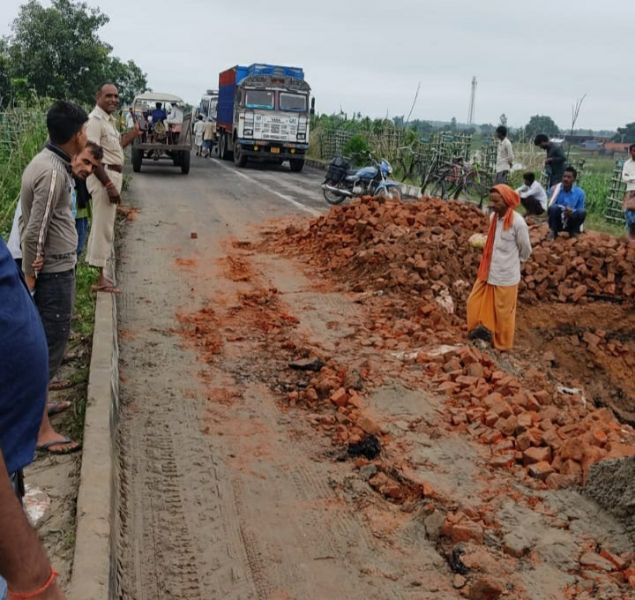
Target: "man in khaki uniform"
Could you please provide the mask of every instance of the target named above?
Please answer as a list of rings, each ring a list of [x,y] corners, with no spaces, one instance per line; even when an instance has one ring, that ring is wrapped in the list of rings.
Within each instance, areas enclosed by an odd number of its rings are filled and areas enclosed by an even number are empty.
[[[123,178],[124,148],[141,134],[138,124],[131,130],[120,136],[113,114],[119,107],[119,95],[115,85],[107,83],[101,86],[96,97],[96,106],[90,114],[87,129],[87,139],[103,147],[103,163],[87,181],[87,186],[92,198],[93,205],[92,209],[93,219],[88,241],[86,259],[89,265],[100,268],[100,277],[95,287],[97,291],[116,293],[120,291],[114,285],[111,273],[105,273],[105,268],[112,255],[113,248],[115,219],[117,207],[121,202],[121,191]]]

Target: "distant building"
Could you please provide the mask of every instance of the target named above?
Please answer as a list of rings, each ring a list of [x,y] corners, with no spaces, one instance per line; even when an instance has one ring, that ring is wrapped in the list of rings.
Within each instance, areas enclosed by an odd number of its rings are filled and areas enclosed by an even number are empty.
[[[578,145],[583,149],[591,151],[600,151],[604,149],[604,142],[600,140],[594,139],[587,139]]]
[[[618,154],[624,154],[628,153],[629,143],[605,142],[604,147],[605,152],[609,153]]]

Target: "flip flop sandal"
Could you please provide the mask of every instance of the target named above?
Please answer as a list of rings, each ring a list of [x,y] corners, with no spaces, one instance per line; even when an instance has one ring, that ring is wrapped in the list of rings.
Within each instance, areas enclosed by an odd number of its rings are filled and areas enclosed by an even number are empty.
[[[45,452],[51,455],[66,455],[78,452],[81,448],[82,445],[65,436],[62,439],[50,442],[37,446],[37,451],[43,453]],[[57,450],[52,449],[56,446],[61,446],[67,444],[73,444],[75,445]]]
[[[69,401],[51,401],[47,403],[47,412],[49,416],[53,416],[61,413],[69,409],[73,404]]]

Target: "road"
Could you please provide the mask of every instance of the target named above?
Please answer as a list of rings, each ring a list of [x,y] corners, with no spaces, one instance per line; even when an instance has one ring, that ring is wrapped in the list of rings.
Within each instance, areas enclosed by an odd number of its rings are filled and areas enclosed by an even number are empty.
[[[117,518],[117,597],[125,600],[376,599],[458,598],[448,581],[445,561],[425,538],[423,525],[373,492],[365,481],[352,474],[350,463],[333,461],[331,441],[310,425],[305,411],[281,406],[286,364],[272,353],[276,339],[262,333],[262,315],[238,311],[240,299],[267,295],[274,287],[298,323],[297,342],[333,351],[339,342],[332,322],[356,318],[353,304],[337,294],[314,294],[309,280],[288,261],[269,257],[249,249],[259,227],[273,219],[316,216],[327,210],[319,186],[323,174],[310,169],[295,175],[283,167],[235,169],[234,164],[194,158],[188,177],[171,168],[151,165],[134,177],[127,198],[140,211],[136,219],[126,225],[119,248],[118,282],[124,291],[118,301],[122,408],[119,437],[119,488]],[[201,348],[184,340],[179,324],[203,307],[207,312],[194,331],[218,332],[220,349]]]

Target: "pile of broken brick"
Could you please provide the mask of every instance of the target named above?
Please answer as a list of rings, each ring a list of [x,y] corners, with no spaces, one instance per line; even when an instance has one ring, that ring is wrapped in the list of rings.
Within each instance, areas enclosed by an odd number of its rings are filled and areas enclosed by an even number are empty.
[[[635,455],[635,439],[632,428],[619,423],[608,409],[596,408],[586,400],[582,389],[561,390],[538,369],[526,368],[522,383],[517,377],[498,369],[491,355],[476,348],[456,343],[464,338],[463,321],[443,304],[441,291],[449,293],[460,312],[478,267],[481,251],[470,247],[468,241],[472,233],[486,230],[487,218],[474,206],[459,202],[431,199],[409,204],[363,198],[351,204],[334,208],[302,229],[288,229],[273,243],[325,269],[363,297],[373,289],[383,295],[367,306],[372,315],[363,337],[372,340],[375,331],[381,339],[373,342],[376,347],[406,350],[424,343],[446,350],[433,352],[423,350],[401,354],[424,368],[423,384],[447,395],[447,416],[452,426],[463,430],[491,447],[491,466],[522,470],[552,489],[583,483],[592,464],[605,459]],[[622,241],[606,235],[586,233],[583,237],[544,242],[543,226],[530,228],[535,253],[525,268],[524,283],[521,293],[525,300],[588,302],[595,291],[635,301],[635,268],[635,251]],[[344,376],[327,368],[291,400],[314,404],[328,398],[356,425],[351,429],[336,424],[338,442],[357,442],[366,433],[376,433],[375,427],[357,423],[361,401],[355,391],[344,386]],[[618,356],[625,352],[618,340],[605,340],[602,332],[586,332],[583,341],[591,350]]]
[[[468,239],[475,233],[487,231],[487,218],[476,206],[465,203],[428,198],[416,203],[399,203],[364,197],[350,204],[332,209],[329,213],[313,221],[307,229],[297,232],[293,227],[284,241],[298,253],[306,253],[322,266],[342,275],[354,276],[359,289],[407,289],[417,291],[428,289],[431,284],[445,285],[456,302],[465,300],[470,288],[462,283],[474,281],[482,250],[470,247]],[[572,238],[562,234],[556,241],[546,242],[546,224],[530,226],[530,234],[534,251],[532,258],[525,267],[521,288],[521,298],[528,302],[549,301],[585,302],[596,298],[610,298],[622,301],[635,301],[635,250],[623,240],[595,232]]]

